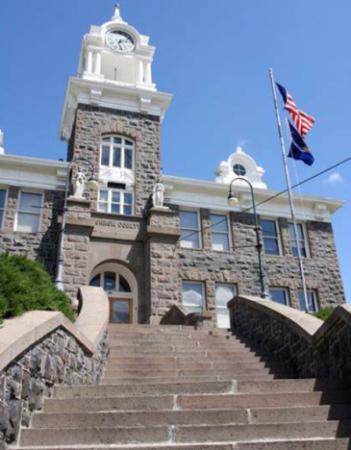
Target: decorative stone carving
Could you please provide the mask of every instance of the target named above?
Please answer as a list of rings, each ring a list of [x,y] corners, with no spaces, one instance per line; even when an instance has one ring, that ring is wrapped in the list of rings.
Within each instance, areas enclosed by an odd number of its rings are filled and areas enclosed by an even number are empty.
[[[79,199],[83,199],[84,197],[83,196],[87,179],[86,175],[82,172],[80,168],[78,168],[77,172],[73,180],[73,197]]]
[[[164,208],[164,193],[165,189],[163,184],[159,182],[154,185],[152,196],[152,202],[154,207]]]

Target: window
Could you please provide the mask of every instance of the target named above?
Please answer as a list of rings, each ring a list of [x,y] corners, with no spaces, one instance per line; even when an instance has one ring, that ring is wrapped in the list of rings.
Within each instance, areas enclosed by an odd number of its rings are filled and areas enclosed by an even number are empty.
[[[196,312],[197,313],[201,313],[205,309],[204,294],[204,286],[202,282],[193,282],[183,281],[182,288],[182,303],[190,313]]]
[[[278,236],[277,225],[274,220],[262,220],[260,221],[262,232],[263,243],[264,249],[266,254],[271,255],[280,255],[279,248],[279,240]]]
[[[216,305],[217,325],[220,328],[224,328],[228,329],[230,326],[229,311],[227,307],[227,303],[237,294],[237,285],[223,284],[216,283],[215,292]]]
[[[129,215],[129,216],[133,214],[133,195],[131,192],[127,192],[123,190],[101,189],[99,192],[99,199],[98,208],[99,212],[103,212],[113,214]]]
[[[317,292],[314,290],[307,289],[307,293],[307,305],[306,305],[304,297],[304,291],[301,289],[299,289],[298,294],[299,306],[300,310],[308,312],[316,312],[319,308],[318,309]]]
[[[246,170],[244,166],[240,164],[234,164],[233,169],[234,173],[238,176],[245,176],[246,174]]]
[[[225,251],[229,251],[230,247],[229,242],[228,219],[227,216],[223,215],[214,214],[210,214],[211,227],[212,235],[212,247],[214,250]]]
[[[278,303],[289,306],[289,293],[287,288],[274,287],[270,287],[269,289],[271,300]]]
[[[20,192],[18,201],[17,216],[16,231],[26,232],[30,233],[34,233],[39,231],[40,223],[42,200],[42,194],[24,192]]]
[[[200,248],[200,229],[198,212],[194,211],[180,211],[180,226],[181,236],[180,238],[181,246],[187,248]]]
[[[129,169],[133,169],[134,146],[134,142],[130,140],[120,136],[103,136],[101,146],[100,165],[103,166],[120,168]]]
[[[2,228],[4,219],[5,206],[6,198],[6,190],[4,189],[0,189],[0,228]]]
[[[293,256],[298,256],[298,248],[300,248],[300,252],[301,256],[306,257],[307,255],[307,249],[303,224],[300,223],[296,224],[297,228],[297,241],[295,238],[295,234],[294,225],[293,223],[289,223],[289,235],[291,243],[291,249]]]
[[[117,272],[106,272],[108,271],[97,274],[93,277],[90,282],[90,286],[98,287],[102,286],[105,291],[111,292],[115,291],[119,293],[131,293],[131,288],[128,282],[125,277]]]

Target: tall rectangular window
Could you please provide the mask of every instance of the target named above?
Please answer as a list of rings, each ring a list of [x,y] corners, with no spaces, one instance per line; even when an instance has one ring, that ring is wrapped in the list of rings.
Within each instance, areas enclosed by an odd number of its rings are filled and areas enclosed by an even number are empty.
[[[4,215],[5,211],[6,193],[6,189],[0,189],[0,227],[1,229],[4,225]]]
[[[300,223],[296,224],[297,228],[297,241],[295,234],[294,225],[293,223],[289,223],[289,235],[291,243],[291,249],[293,256],[298,256],[298,248],[300,248],[300,250],[301,256],[306,257],[307,255],[307,248],[304,230],[303,224]]]
[[[229,251],[230,247],[229,240],[228,219],[226,215],[210,214],[210,218],[212,235],[212,249],[220,251]]]
[[[101,144],[100,165],[103,166],[112,168],[133,169],[133,162],[135,147],[134,142],[122,136],[116,136],[113,135],[109,136],[103,136]]]
[[[194,211],[180,211],[179,215],[180,217],[180,229],[181,233],[180,242],[182,247],[189,248],[200,248],[201,244],[200,233],[200,228],[199,217],[198,212]]]
[[[237,286],[228,284],[216,283],[215,290],[216,309],[217,323],[218,328],[224,328],[228,329],[230,326],[229,311],[227,307],[227,303],[237,294]]]
[[[19,196],[17,212],[17,216],[16,231],[31,233],[39,232],[41,214],[42,200],[42,194],[25,192],[20,192]]]
[[[260,222],[262,231],[262,235],[264,248],[265,253],[269,255],[280,255],[279,246],[279,239],[277,226],[276,221],[272,220],[266,220],[262,219]]]
[[[99,192],[99,197],[98,208],[99,212],[103,212],[111,214],[127,215],[129,216],[133,214],[133,195],[131,192],[127,192],[123,190],[101,189]]]
[[[185,307],[189,313],[194,313],[192,312],[200,313],[204,311],[205,307],[205,303],[204,284],[201,282],[183,281],[182,286],[182,302]]]
[[[314,312],[318,311],[318,303],[317,294],[316,290],[308,289],[307,292],[307,304],[306,304],[304,296],[304,291],[301,289],[299,289],[298,294],[299,306],[300,310],[310,312]]]
[[[270,296],[272,300],[272,301],[285,305],[289,306],[289,293],[287,288],[275,287],[270,287],[269,290]]]

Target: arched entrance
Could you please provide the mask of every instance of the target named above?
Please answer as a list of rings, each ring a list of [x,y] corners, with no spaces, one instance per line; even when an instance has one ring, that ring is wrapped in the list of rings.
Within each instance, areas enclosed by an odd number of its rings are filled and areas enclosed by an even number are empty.
[[[116,262],[106,262],[96,267],[91,274],[90,283],[91,286],[100,286],[107,292],[110,303],[110,321],[113,323],[138,323],[138,288],[136,279],[132,272],[123,265]]]

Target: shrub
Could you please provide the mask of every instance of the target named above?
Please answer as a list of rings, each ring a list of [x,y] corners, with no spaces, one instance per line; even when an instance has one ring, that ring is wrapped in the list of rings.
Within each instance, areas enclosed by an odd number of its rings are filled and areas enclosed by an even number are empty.
[[[313,314],[316,317],[324,321],[328,319],[333,312],[335,308],[334,306],[328,306],[320,309],[320,310]]]
[[[3,318],[7,318],[20,315],[27,311],[34,310],[41,310],[60,311],[71,320],[74,321],[74,315],[68,298],[65,293],[57,289],[42,264],[28,259],[24,257],[15,255],[1,254],[0,257],[0,322]]]

